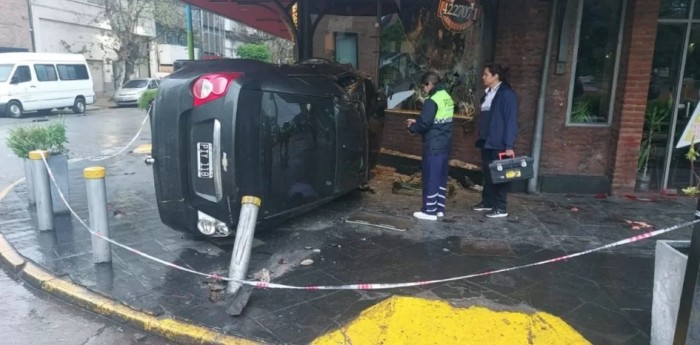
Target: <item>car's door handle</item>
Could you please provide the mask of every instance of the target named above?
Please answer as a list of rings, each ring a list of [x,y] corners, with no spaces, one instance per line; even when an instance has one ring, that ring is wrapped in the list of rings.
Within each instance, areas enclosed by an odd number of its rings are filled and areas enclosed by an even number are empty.
[[[31,85],[30,88],[36,88],[36,85]]]

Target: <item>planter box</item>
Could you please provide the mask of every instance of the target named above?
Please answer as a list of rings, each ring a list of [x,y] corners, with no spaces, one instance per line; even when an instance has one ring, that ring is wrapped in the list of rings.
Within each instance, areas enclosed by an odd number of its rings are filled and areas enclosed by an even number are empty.
[[[651,345],[671,345],[673,342],[679,305],[686,267],[688,250],[690,246],[690,241],[668,241],[660,240],[656,242],[652,313]],[[700,297],[696,291],[687,344],[698,344],[700,340],[700,314]]]
[[[48,158],[47,162],[53,173],[57,183],[67,200],[70,200],[68,162],[67,155],[53,155]],[[29,204],[32,205],[36,203],[33,185],[32,184],[32,177],[31,160],[26,159],[24,160],[27,191]],[[53,209],[54,214],[60,214],[69,212],[68,208],[61,199],[54,183],[50,181]]]

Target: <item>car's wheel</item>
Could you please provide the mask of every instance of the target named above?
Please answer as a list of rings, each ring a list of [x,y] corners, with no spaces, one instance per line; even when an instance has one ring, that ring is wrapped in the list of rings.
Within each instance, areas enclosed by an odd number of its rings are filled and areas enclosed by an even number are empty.
[[[6,106],[5,112],[6,116],[14,117],[15,118],[19,118],[23,117],[23,108],[20,102],[15,100],[11,100]]]
[[[85,113],[86,107],[85,100],[81,97],[77,97],[74,102],[72,109],[75,114],[81,114]]]
[[[42,109],[38,111],[38,114],[41,115],[47,115],[51,114],[52,109]]]

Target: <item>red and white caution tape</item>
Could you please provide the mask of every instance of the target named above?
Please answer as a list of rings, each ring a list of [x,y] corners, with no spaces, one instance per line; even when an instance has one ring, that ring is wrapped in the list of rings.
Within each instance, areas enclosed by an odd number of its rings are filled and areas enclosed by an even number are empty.
[[[463,280],[513,271],[562,261],[616,247],[640,241],[693,225],[700,222],[700,211],[696,211],[695,215],[697,219],[666,228],[645,233],[595,248],[576,253],[528,264],[467,275],[435,280],[398,283],[367,283],[343,285],[313,286],[299,286],[243,280],[236,280],[216,274],[210,274],[197,271],[171,263],[125,245],[93,231],[77,214],[68,203],[64,195],[57,184],[53,174],[45,158],[41,157],[61,198],[75,218],[93,235],[140,256],[175,269],[212,279],[224,281],[233,281],[240,284],[249,285],[260,288],[307,290],[376,290],[391,289],[420,286]]]

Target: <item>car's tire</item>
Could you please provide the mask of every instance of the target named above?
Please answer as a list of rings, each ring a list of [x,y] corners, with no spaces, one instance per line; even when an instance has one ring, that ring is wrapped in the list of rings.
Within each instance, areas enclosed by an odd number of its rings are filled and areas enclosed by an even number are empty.
[[[85,113],[86,109],[86,105],[85,100],[81,97],[77,97],[74,102],[74,104],[72,108],[73,113],[77,114],[81,114]]]
[[[13,100],[6,105],[5,114],[6,116],[15,118],[19,118],[23,117],[24,113],[22,105],[19,101]]]
[[[43,116],[44,115],[50,115],[52,110],[53,109],[42,109],[37,112],[38,114]]]

